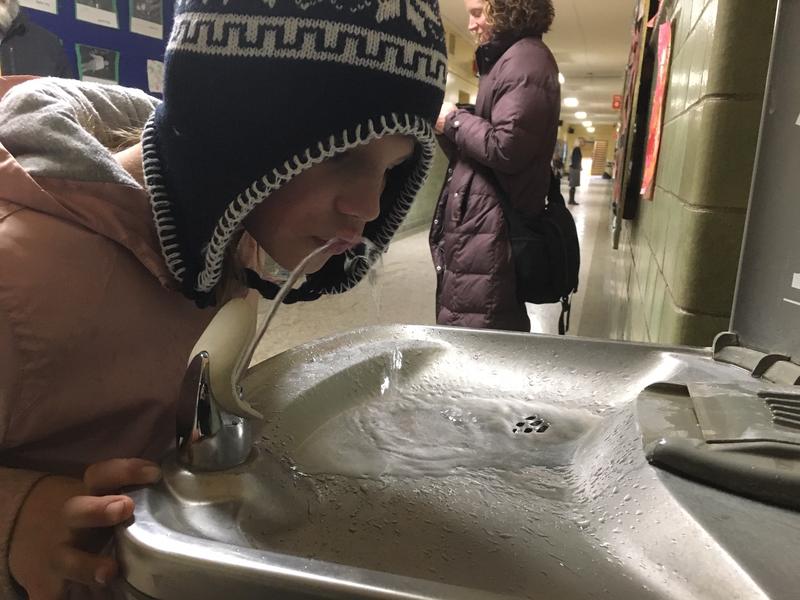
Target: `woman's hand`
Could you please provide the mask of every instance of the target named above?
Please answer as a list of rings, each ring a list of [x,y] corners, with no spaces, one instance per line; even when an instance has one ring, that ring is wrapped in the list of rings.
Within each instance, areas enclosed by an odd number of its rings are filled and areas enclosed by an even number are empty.
[[[57,476],[46,477],[36,484],[22,506],[13,531],[9,553],[9,564],[12,576],[28,593],[30,600],[57,600],[63,596],[67,582],[76,582],[90,586],[105,586],[118,574],[118,566],[112,557],[98,555],[110,537],[113,527],[128,520],[133,514],[134,504],[130,497],[113,494],[124,487],[156,483],[161,477],[159,466],[141,459],[114,459],[92,465],[86,470],[83,480]]]
[[[452,112],[456,110],[456,106],[452,103],[446,101],[442,106],[439,116],[436,123],[435,128],[436,133],[442,134],[444,132],[445,122],[448,115]]]

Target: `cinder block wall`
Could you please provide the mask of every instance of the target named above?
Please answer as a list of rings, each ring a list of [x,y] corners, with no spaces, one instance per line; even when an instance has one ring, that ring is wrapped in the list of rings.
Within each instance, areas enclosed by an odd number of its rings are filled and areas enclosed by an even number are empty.
[[[435,208],[444,180],[447,168],[447,159],[443,152],[438,147],[429,176],[424,185],[416,197],[406,218],[398,230],[398,236],[419,228],[430,227],[432,221]]]
[[[672,65],[654,201],[642,201],[638,219],[624,222],[620,248],[621,256],[614,273],[616,289],[625,290],[615,320],[618,339],[702,346],[710,345],[715,334],[728,328],[753,168],[777,0],[674,0],[669,8],[675,28]]]

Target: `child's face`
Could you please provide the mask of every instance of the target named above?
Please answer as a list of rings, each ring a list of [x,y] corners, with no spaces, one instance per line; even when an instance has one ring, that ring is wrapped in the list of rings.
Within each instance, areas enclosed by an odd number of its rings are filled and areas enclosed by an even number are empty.
[[[246,230],[273,259],[284,268],[291,270],[309,254],[333,238],[340,238],[357,243],[361,238],[365,224],[379,217],[380,199],[385,185],[387,172],[412,156],[415,142],[408,136],[391,135],[353,149],[315,166],[297,176],[254,209],[245,222]],[[332,255],[326,251],[308,269],[309,274],[319,270]]]

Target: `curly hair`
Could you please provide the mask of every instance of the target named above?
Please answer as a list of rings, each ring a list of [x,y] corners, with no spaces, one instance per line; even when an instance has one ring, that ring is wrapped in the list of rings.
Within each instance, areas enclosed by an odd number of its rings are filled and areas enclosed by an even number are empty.
[[[549,31],[555,17],[555,12],[552,0],[485,0],[484,9],[487,22],[495,34],[509,32],[520,34],[530,34],[541,35]]]

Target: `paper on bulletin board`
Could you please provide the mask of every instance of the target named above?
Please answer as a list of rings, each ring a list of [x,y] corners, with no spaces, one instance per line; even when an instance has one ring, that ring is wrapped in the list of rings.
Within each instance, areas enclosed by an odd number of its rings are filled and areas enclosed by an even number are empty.
[[[130,0],[130,30],[135,33],[159,39],[163,39],[163,5],[162,0]]]
[[[117,29],[119,28],[116,0],[76,0],[76,19],[87,22],[112,28]]]
[[[80,44],[76,44],[76,52],[78,60],[78,66],[79,76],[81,80],[99,83],[114,84],[119,83],[119,51]]]
[[[20,0],[20,5],[24,7],[41,11],[53,14],[58,14],[57,0]]]
[[[164,62],[153,60],[147,59],[147,67],[148,87],[150,92],[153,93],[163,94],[164,70]]]
[[[648,139],[646,149],[646,158],[642,185],[640,193],[647,199],[652,200],[654,191],[654,183],[660,148],[665,95],[666,95],[671,55],[672,37],[672,24],[668,21],[660,26],[659,35],[657,77],[650,118]]]

